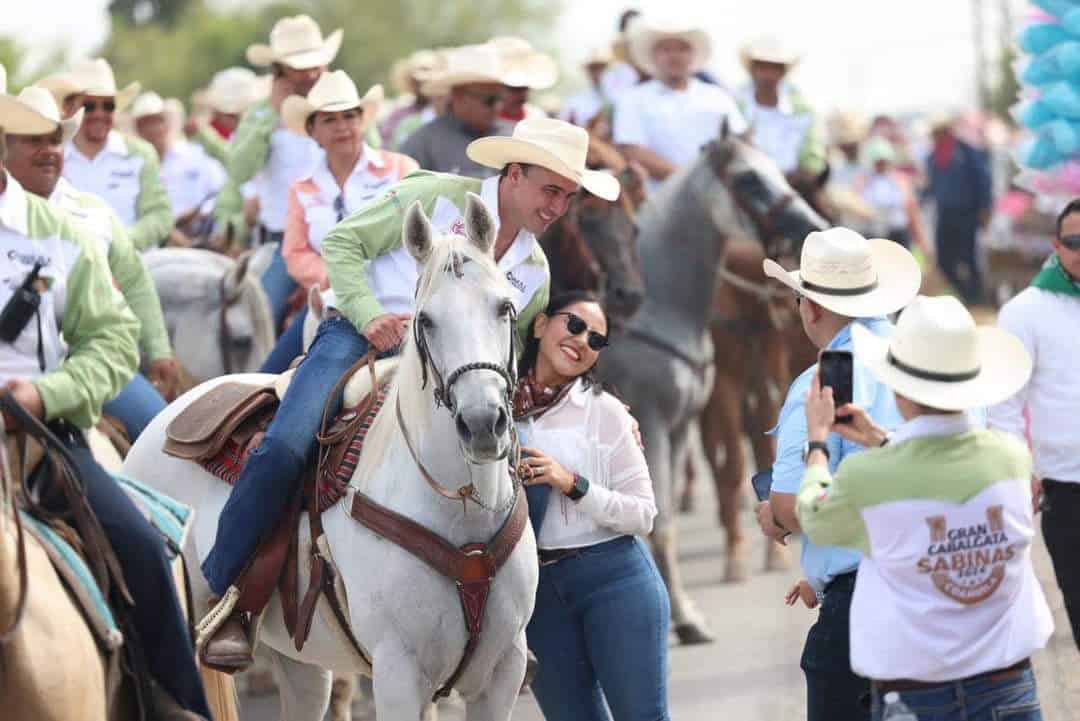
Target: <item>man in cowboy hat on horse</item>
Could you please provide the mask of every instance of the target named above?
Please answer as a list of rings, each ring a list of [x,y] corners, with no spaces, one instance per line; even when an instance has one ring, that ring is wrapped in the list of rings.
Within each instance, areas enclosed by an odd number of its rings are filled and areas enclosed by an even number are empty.
[[[68,118],[81,107],[85,114],[78,132],[65,148],[64,177],[77,189],[100,196],[112,207],[126,227],[133,244],[140,251],[159,246],[165,242],[173,228],[173,216],[169,198],[160,178],[160,164],[152,146],[138,138],[123,134],[114,128],[116,113],[128,107],[140,90],[137,82],[118,91],[112,68],[104,59],[93,59],[76,65],[68,72],[46,78],[37,84],[51,91]]]
[[[901,313],[893,338],[883,338],[860,326],[853,330],[855,359],[892,392],[904,423],[890,435],[855,404],[836,409],[832,391],[816,375],[807,394],[805,412],[810,451],[797,502],[798,517],[805,533],[816,542],[855,549],[862,553],[851,611],[850,664],[856,674],[873,680],[873,719],[881,718],[883,707],[901,701],[918,717],[955,721],[971,719],[1041,718],[1030,655],[1044,647],[1054,628],[1051,613],[1032,565],[1031,550],[1035,533],[1030,482],[1033,460],[1021,440],[1006,433],[977,427],[966,412],[1010,397],[1028,382],[1033,362],[1019,339],[998,327],[977,327],[972,317],[956,297],[919,297]],[[830,459],[830,433],[872,449],[846,459],[835,469]],[[837,414],[850,415],[851,423],[836,423]]]
[[[519,122],[512,137],[489,137],[475,140],[466,151],[471,160],[500,173],[486,180],[421,171],[412,173],[383,195],[338,224],[325,238],[321,247],[332,287],[324,301],[331,310],[320,325],[314,342],[290,383],[280,407],[258,448],[252,452],[220,516],[216,543],[201,568],[215,594],[225,595],[266,532],[274,527],[311,455],[328,396],[343,373],[370,350],[392,353],[403,340],[411,319],[418,268],[402,244],[402,226],[407,209],[418,200],[439,233],[462,233],[467,194],[477,194],[496,219],[495,260],[513,288],[511,299],[518,315],[518,331],[523,337],[533,317],[547,305],[550,283],[548,263],[536,238],[566,211],[572,195],[582,188],[609,201],[617,199],[620,188],[614,176],[585,168],[589,135],[582,129],[557,120],[544,118]],[[237,611],[204,646],[204,659],[213,666],[242,668],[251,663],[251,649],[241,617]]]
[[[648,173],[650,189],[654,189],[677,169],[688,164],[698,156],[703,145],[717,136],[725,120],[731,132],[740,133],[746,129],[746,124],[733,99],[724,88],[699,80],[693,75],[704,68],[711,51],[710,37],[702,30],[685,24],[659,22],[640,17],[630,28],[629,51],[634,62],[654,79],[626,89],[616,100],[613,124],[613,140],[623,148],[628,158],[641,164]]]
[[[526,118],[547,117],[547,113],[539,107],[528,102],[530,91],[550,89],[558,80],[558,66],[551,56],[535,50],[529,42],[517,36],[498,36],[488,42],[497,49],[502,59],[506,87],[498,111],[498,121],[506,127],[509,134],[517,123]]]
[[[26,317],[22,327],[3,328],[14,340],[0,343],[0,385],[27,413],[45,422],[70,453],[88,502],[118,560],[130,597],[110,600],[127,605],[153,684],[153,718],[187,721],[211,717],[193,653],[189,629],[177,597],[170,564],[161,536],[147,521],[113,479],[93,458],[82,433],[99,419],[103,404],[130,380],[138,362],[139,323],[117,290],[98,242],[77,229],[68,215],[36,195],[27,192],[4,166],[8,140],[17,146],[44,142],[57,146],[56,134],[69,134],[78,121],[63,126],[55,106],[26,101],[42,91],[31,87],[19,98],[0,93],[0,244],[4,249],[0,254],[0,306],[8,307],[15,293],[36,270],[35,292],[39,299],[37,311]],[[45,484],[51,461],[45,460],[31,479]]]
[[[601,81],[604,71],[612,61],[612,55],[608,48],[604,47],[593,50],[586,58],[582,64],[589,81],[589,87],[571,96],[566,102],[560,115],[561,119],[586,128],[592,119],[610,105],[609,100],[604,96]]]
[[[786,78],[801,59],[799,53],[774,36],[761,36],[746,43],[740,50],[740,59],[751,80],[738,96],[740,108],[750,126],[752,142],[775,161],[785,175],[795,182],[796,187],[805,187],[817,179],[827,167],[827,151],[822,130],[812,109],[800,93]]]
[[[807,235],[801,254],[801,268],[788,272],[772,260],[764,260],[764,273],[793,290],[804,330],[813,344],[823,351],[851,351],[854,331],[861,329],[886,338],[894,329],[886,316],[903,308],[916,296],[921,282],[920,266],[908,250],[887,239],[867,239],[850,229],[839,227]],[[807,683],[807,721],[845,721],[870,718],[860,699],[868,690],[868,681],[853,673],[848,659],[848,614],[860,555],[854,551],[820,545],[803,536],[801,564],[804,573],[821,602],[821,614],[808,635],[801,660]],[[779,415],[776,461],[772,470],[773,483],[769,499],[757,507],[758,520],[765,534],[780,541],[789,533],[800,533],[799,519],[795,515],[795,496],[804,473],[807,432],[803,410],[807,390],[818,369],[815,364],[793,381]],[[853,398],[879,423],[891,428],[901,423],[891,392],[856,362],[852,371]],[[828,438],[831,468],[845,457],[862,451],[863,447],[834,434]]]

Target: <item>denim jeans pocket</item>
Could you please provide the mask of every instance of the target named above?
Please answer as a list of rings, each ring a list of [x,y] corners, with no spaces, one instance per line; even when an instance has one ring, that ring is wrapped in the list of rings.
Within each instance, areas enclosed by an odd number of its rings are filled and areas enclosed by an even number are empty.
[[[1016,704],[1008,706],[1000,706],[993,709],[992,716],[992,721],[1042,721],[1042,716],[1039,701],[1035,701]]]

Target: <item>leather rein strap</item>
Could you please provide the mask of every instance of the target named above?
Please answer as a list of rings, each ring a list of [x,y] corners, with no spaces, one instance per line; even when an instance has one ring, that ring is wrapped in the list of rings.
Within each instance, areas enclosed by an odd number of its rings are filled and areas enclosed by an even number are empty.
[[[515,499],[509,515],[492,540],[486,544],[474,543],[457,548],[427,528],[409,518],[379,504],[359,491],[355,492],[349,512],[352,518],[411,554],[456,585],[468,633],[468,639],[462,656],[455,670],[434,696],[435,700],[446,697],[464,672],[479,643],[483,625],[483,617],[492,582],[521,539],[528,520],[527,505],[519,486],[515,484]]]

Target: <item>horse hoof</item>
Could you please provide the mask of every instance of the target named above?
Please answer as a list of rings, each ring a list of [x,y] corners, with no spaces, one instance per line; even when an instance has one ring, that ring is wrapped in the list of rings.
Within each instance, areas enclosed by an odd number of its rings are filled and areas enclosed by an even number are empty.
[[[714,635],[702,625],[694,622],[686,622],[675,626],[675,632],[681,645],[696,645],[712,643],[716,640]]]
[[[725,583],[734,584],[746,582],[749,576],[748,563],[742,558],[730,558],[726,564],[724,580]]]

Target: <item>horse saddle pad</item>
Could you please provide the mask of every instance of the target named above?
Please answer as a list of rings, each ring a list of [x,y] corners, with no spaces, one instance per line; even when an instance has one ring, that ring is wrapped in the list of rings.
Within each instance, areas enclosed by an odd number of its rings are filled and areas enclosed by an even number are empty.
[[[55,569],[76,602],[98,641],[108,653],[122,646],[123,636],[106,599],[77,547],[74,531],[62,523],[55,525],[20,510],[25,529],[34,537],[45,551]],[[178,555],[194,516],[191,508],[133,479],[121,476],[113,477],[147,520],[158,530],[173,556]]]

